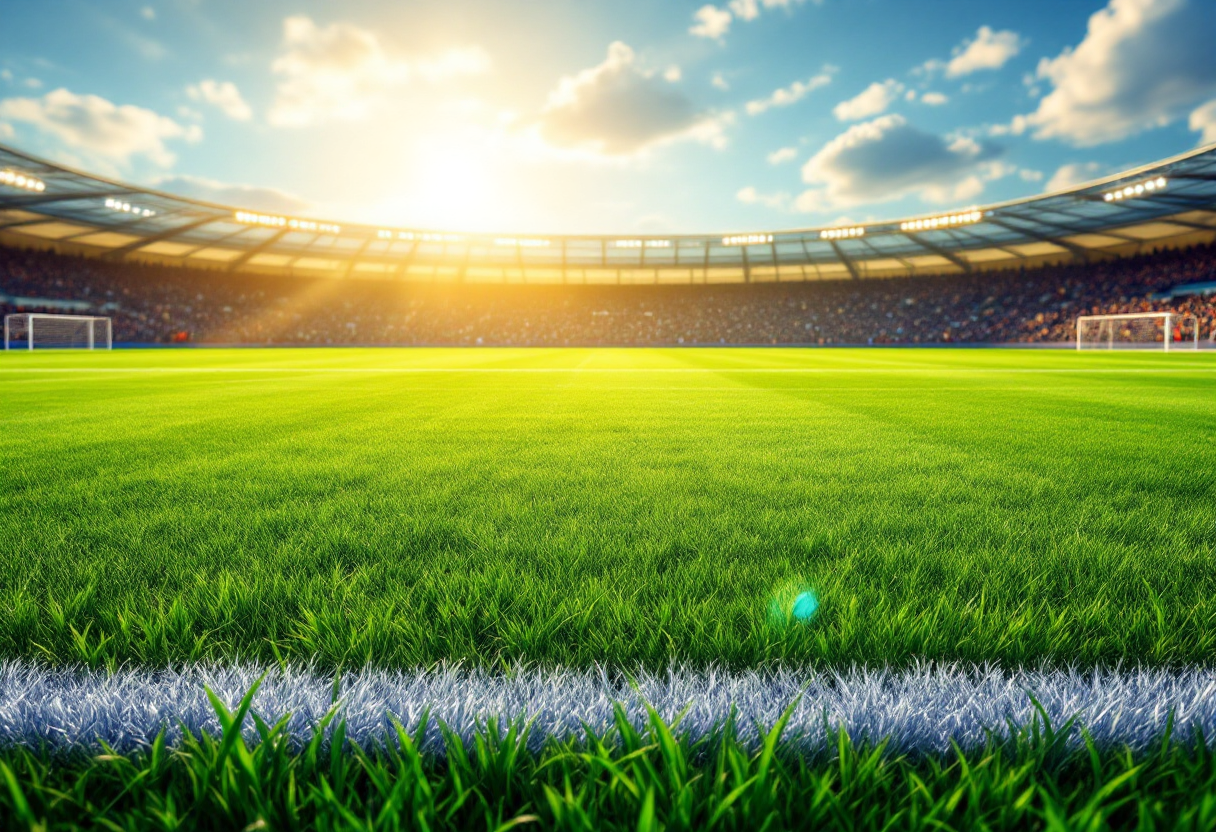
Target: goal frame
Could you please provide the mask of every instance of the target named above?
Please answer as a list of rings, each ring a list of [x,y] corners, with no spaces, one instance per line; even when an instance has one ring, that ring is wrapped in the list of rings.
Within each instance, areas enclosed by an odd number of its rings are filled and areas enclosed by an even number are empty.
[[[1198,351],[1200,342],[1199,323],[1197,316],[1189,313],[1164,312],[1091,315],[1079,316],[1076,320],[1076,349],[1079,351],[1084,349],[1082,338],[1083,323],[1095,321],[1111,321],[1145,319],[1159,319],[1163,321],[1163,333],[1162,344],[1164,352],[1181,349]],[[1172,325],[1174,320],[1189,320],[1193,322],[1193,338],[1189,341],[1180,341],[1177,347],[1173,346],[1172,334],[1174,329]],[[1111,336],[1107,341],[1106,349],[1114,349],[1114,328],[1112,324]],[[1153,349],[1157,348],[1154,341]]]
[[[35,322],[39,319],[45,319],[89,322],[87,346],[80,348],[91,351],[99,349],[113,350],[113,325],[112,318],[107,316],[75,315],[65,315],[46,313],[13,313],[4,316],[4,352],[12,350],[11,341],[14,321],[20,320],[24,321],[27,346],[24,348],[29,351],[35,350]],[[106,321],[104,337],[102,343],[97,342],[96,321]]]

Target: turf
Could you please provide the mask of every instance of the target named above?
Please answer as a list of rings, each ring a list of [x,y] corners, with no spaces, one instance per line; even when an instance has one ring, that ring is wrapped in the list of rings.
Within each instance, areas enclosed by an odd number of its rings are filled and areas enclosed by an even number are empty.
[[[416,667],[447,659],[493,668],[520,661],[580,668],[600,663],[622,667],[907,664],[919,658],[1025,665],[1207,664],[1216,653],[1216,356],[971,350],[218,350],[0,355],[0,656],[62,663],[158,665],[204,659],[298,660],[328,666]],[[814,589],[822,605],[811,623],[791,622],[787,607],[803,589]]]
[[[1070,750],[1060,741],[1062,727],[1039,720],[1011,737],[971,750],[920,757],[891,755],[883,745],[855,745],[841,732],[832,751],[815,760],[783,753],[781,722],[744,746],[729,732],[692,742],[652,712],[641,731],[620,713],[614,729],[528,751],[528,725],[487,723],[471,740],[444,731],[442,761],[419,749],[426,725],[411,733],[399,724],[391,741],[366,750],[345,741],[338,721],[330,739],[294,744],[286,740],[281,725],[256,722],[256,740],[247,743],[238,728],[247,719],[248,698],[233,710],[215,702],[222,733],[192,737],[172,750],[160,735],[143,752],[57,755],[17,746],[0,749],[0,814],[11,829],[490,830],[501,832],[515,827],[572,830],[806,829],[811,830],[1101,830],[1114,829],[1211,830],[1216,822],[1216,760],[1200,738],[1166,738],[1142,754],[1100,748],[1091,742]]]

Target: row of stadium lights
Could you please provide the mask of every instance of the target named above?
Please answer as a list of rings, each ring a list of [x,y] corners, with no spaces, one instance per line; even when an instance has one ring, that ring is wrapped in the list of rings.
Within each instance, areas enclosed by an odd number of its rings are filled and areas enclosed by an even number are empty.
[[[20,188],[34,192],[39,192],[44,191],[46,187],[44,182],[35,177],[20,173],[9,169],[0,172],[0,184]]]
[[[336,224],[297,219],[249,212],[239,211],[235,213],[236,222],[260,226],[289,228],[293,230],[316,231],[333,234],[341,233],[341,226]]]
[[[854,227],[850,228],[829,229],[821,231],[819,236],[821,240],[830,240],[854,238],[864,236],[866,232],[865,227]]]
[[[234,216],[241,223],[338,234],[342,230],[340,225],[239,211]],[[965,213],[901,222],[900,231],[920,231],[980,222],[983,217],[982,211],[974,210]],[[1104,201],[1109,202],[1138,197],[1165,189],[1169,183],[1165,177],[1159,177],[1103,194]],[[398,232],[378,230],[377,238],[430,242],[460,242],[460,235],[435,232]],[[45,183],[36,177],[8,169],[0,171],[0,184],[40,193],[46,189]],[[722,246],[742,246],[772,243],[772,234],[749,234],[722,237]],[[670,240],[623,239],[612,241],[613,247],[626,249],[667,248],[672,245]],[[531,238],[495,238],[495,246],[546,248],[551,245],[551,240]],[[864,227],[822,230],[819,235],[821,240],[849,239],[864,236],[867,231]],[[105,201],[106,208],[145,217],[155,216],[155,211],[110,198]]]
[[[450,234],[435,232],[409,232],[403,231],[397,232],[382,229],[377,232],[378,239],[389,240],[396,239],[406,241],[437,242],[459,242],[461,238],[456,234]]]
[[[105,207],[118,212],[129,213],[142,217],[149,217],[154,216],[156,212],[150,209],[142,207],[111,198],[105,199]]]
[[[613,246],[617,248],[630,249],[653,248],[667,248],[671,247],[671,240],[649,239],[650,240],[635,239],[623,239],[613,241]]]
[[[912,231],[929,230],[967,224],[977,223],[983,219],[983,212],[976,210],[963,213],[903,222],[899,225],[901,231]]]
[[[1169,181],[1163,177],[1158,178],[1122,188],[1115,191],[1105,193],[1103,199],[1108,202],[1143,196],[1146,192],[1150,193],[1165,189]]]
[[[337,225],[245,212],[236,212],[238,222],[260,225],[326,232],[337,234],[342,229]],[[966,212],[902,222],[899,229],[904,232],[930,230],[980,222],[983,218],[983,211],[974,210]],[[460,235],[440,232],[423,232],[395,231],[380,229],[377,234],[378,239],[453,243],[461,241]],[[1163,176],[1155,179],[1104,194],[1104,200],[1108,202],[1131,198],[1163,189],[1169,184]],[[722,237],[721,243],[725,246],[747,246],[773,243],[773,234],[747,234]],[[670,240],[650,239],[619,239],[612,241],[613,247],[622,249],[669,248],[672,244]],[[507,247],[546,248],[551,247],[551,241],[546,239],[501,237],[494,240],[494,245]],[[0,182],[39,191],[46,187],[41,181],[9,171],[0,172]],[[820,240],[850,239],[866,236],[866,227],[853,227],[822,230],[819,235]],[[114,200],[107,200],[107,207],[117,207],[110,204]]]
[[[738,235],[722,237],[722,245],[727,246],[743,246],[772,243],[774,237],[770,234],[751,234],[747,235]]]

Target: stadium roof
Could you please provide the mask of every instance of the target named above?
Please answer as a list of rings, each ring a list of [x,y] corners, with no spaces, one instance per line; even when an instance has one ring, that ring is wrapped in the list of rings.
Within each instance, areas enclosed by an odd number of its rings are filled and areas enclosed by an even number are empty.
[[[660,236],[475,234],[342,223],[264,213],[188,199],[79,172],[0,145],[0,236],[4,241],[123,258],[257,272],[477,282],[712,283],[809,280],[943,273],[1125,255],[1157,247],[1210,241],[1216,234],[1216,144],[1064,191],[960,211],[862,225],[767,232]]]

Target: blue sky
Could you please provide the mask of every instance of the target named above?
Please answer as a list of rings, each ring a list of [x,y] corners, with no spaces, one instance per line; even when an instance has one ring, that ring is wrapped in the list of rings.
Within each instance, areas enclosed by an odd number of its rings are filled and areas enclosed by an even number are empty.
[[[657,233],[807,227],[933,212],[1039,193],[1216,141],[1216,3],[1206,0],[721,0],[715,2],[492,0],[306,2],[302,0],[0,0],[0,141],[98,173],[241,206],[347,221],[466,230]]]

